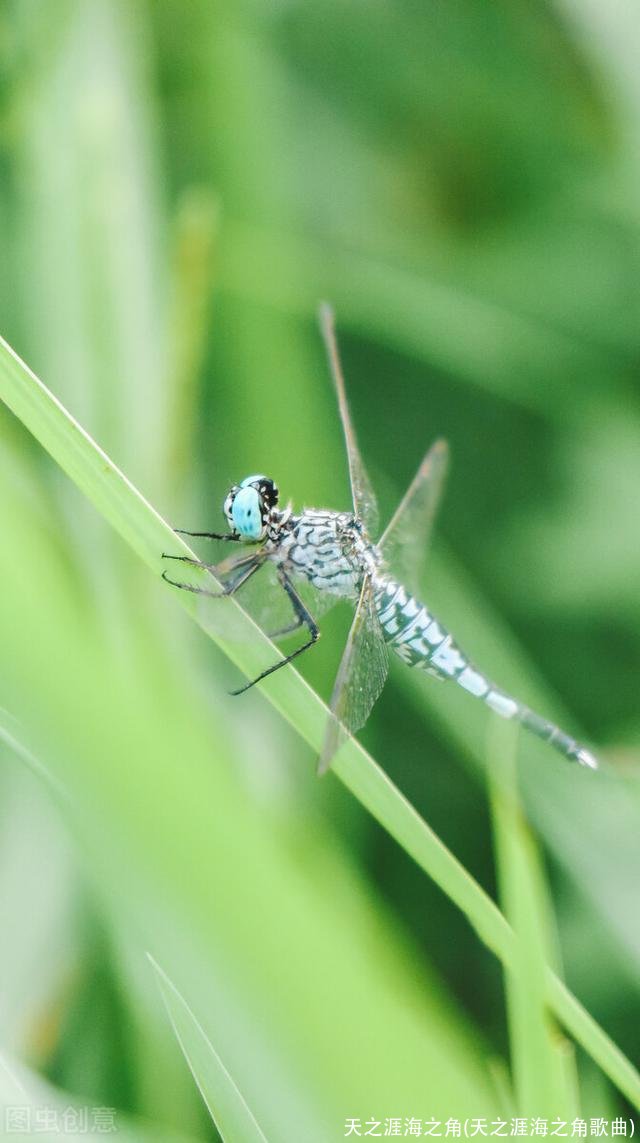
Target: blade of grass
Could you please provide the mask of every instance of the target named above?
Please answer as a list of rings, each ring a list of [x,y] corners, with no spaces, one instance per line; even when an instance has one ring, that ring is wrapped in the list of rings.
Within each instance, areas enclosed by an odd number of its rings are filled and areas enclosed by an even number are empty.
[[[541,885],[533,839],[527,828],[519,805],[516,771],[517,727],[494,718],[490,726],[490,762],[488,775],[501,903],[516,935],[512,965],[506,972],[506,995],[512,1066],[518,1113],[527,1117],[566,1114],[572,1099],[564,1087],[564,1069],[560,1069],[556,1046],[556,1036],[549,1022],[545,983],[546,963],[552,958],[541,894]]]
[[[188,548],[48,390],[5,342],[0,338],[0,397],[156,575],[161,575],[163,549],[190,556]],[[514,933],[498,908],[433,832],[355,739],[348,741],[335,761],[334,772],[378,821],[463,912],[479,936],[507,967],[513,962]],[[635,1106],[640,1107],[640,1074],[548,967],[545,974],[549,1004],[563,1024]],[[179,591],[177,599],[247,675],[257,667],[261,650],[278,651],[233,599],[224,601],[238,635],[246,637],[233,645],[220,635],[214,606],[200,606],[199,597]],[[328,709],[294,670],[279,671],[265,695],[312,747],[320,751]]]
[[[222,1138],[232,1141],[241,1139],[245,1143],[266,1143],[266,1138],[241,1093],[191,1009],[173,983],[149,953],[148,958],[154,971],[161,995],[175,1034],[200,1092]]]
[[[26,321],[32,343],[39,346],[66,400],[91,410],[110,449],[138,476],[159,489],[165,476],[167,393],[164,344],[166,276],[160,236],[163,225],[153,125],[153,102],[147,89],[146,51],[149,41],[143,10],[134,5],[84,4],[72,0],[51,14],[50,36],[55,42],[51,66],[35,69],[26,97],[15,160],[29,186],[21,198],[22,224],[19,253],[35,295]],[[20,14],[24,53],[34,52],[43,35],[41,15],[25,8]],[[126,186],[126,195],[107,194],[106,186]],[[63,334],[74,313],[73,338]],[[51,177],[37,177],[46,170]]]

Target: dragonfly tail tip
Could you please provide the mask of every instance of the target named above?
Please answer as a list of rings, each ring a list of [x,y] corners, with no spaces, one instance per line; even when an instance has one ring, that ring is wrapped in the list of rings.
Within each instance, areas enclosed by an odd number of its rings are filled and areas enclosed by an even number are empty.
[[[593,770],[597,770],[599,766],[597,758],[589,751],[581,747],[577,754],[577,760],[582,765]]]

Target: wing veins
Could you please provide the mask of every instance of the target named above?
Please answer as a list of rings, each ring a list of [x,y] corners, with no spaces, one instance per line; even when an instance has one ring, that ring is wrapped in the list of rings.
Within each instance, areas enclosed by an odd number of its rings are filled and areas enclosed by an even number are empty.
[[[448,447],[445,441],[439,439],[430,447],[377,545],[384,560],[394,572],[400,573],[403,584],[412,592],[419,593],[421,572],[425,559],[448,465]]]
[[[329,768],[332,759],[344,739],[358,730],[364,725],[375,702],[382,691],[388,672],[388,653],[375,607],[371,578],[367,575],[363,582],[359,600],[335,681],[330,704],[331,715],[327,728],[318,767],[319,775]]]
[[[338,401],[339,410],[346,446],[354,511],[357,518],[362,521],[370,535],[375,535],[377,527],[377,507],[375,495],[359,450],[349,411],[342,369],[337,345],[333,309],[324,302],[320,307],[319,316],[320,324],[331,373]]]

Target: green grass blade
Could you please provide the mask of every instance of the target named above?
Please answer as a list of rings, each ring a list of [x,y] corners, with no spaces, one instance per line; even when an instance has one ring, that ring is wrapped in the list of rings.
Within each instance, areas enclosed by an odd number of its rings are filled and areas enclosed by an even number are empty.
[[[555,1115],[566,1113],[571,1100],[564,1088],[564,1070],[560,1069],[556,1046],[557,1035],[549,1022],[545,982],[546,964],[553,957],[542,899],[542,888],[533,839],[525,823],[519,803],[516,772],[517,727],[494,718],[491,725],[490,743],[489,786],[501,903],[516,935],[512,964],[505,974],[507,1009],[514,1085],[519,1115],[528,1117],[541,1116],[551,1119]]]
[[[546,987],[549,1004],[555,1015],[576,1042],[584,1047],[595,1061],[616,1085],[636,1110],[640,1110],[640,1074],[629,1060],[603,1031],[598,1024],[551,969],[547,968],[546,977]]]
[[[0,338],[0,397],[156,575],[161,575],[163,550],[190,555],[190,550],[4,341]],[[346,743],[335,763],[335,773],[373,815],[464,913],[479,936],[506,966],[512,963],[514,934],[497,907],[354,739]],[[640,1075],[553,973],[547,969],[548,1002],[567,1029],[635,1105],[640,1107]],[[272,658],[278,651],[233,599],[224,601],[238,635],[247,637],[232,644],[220,637],[220,625],[210,600],[205,607],[192,593],[178,592],[176,598],[220,644],[231,658],[248,676],[258,668],[266,650]],[[276,674],[266,696],[314,749],[320,749],[326,721],[326,707],[293,669]]]
[[[266,1138],[241,1093],[191,1009],[173,983],[151,955],[147,954],[154,970],[159,988],[172,1026],[195,1081],[222,1138],[233,1143],[266,1143]]]

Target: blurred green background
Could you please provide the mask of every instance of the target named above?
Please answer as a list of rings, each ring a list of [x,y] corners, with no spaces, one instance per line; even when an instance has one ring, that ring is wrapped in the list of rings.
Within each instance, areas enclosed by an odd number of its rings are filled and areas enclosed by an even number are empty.
[[[496,680],[601,749],[610,766],[605,778],[575,772],[538,743],[520,742],[523,801],[546,868],[566,982],[631,1059],[639,1055],[640,874],[640,551],[637,498],[640,481],[640,14],[631,0],[496,0],[205,2],[201,0],[5,0],[0,5],[0,331],[169,522],[187,528],[218,529],[225,490],[248,472],[267,471],[296,505],[348,507],[347,465],[314,313],[321,297],[335,305],[354,422],[384,513],[391,513],[433,437],[447,437],[454,460],[423,593],[472,656]],[[145,952],[149,950],[190,1004],[272,1140],[343,1139],[347,1118],[510,1116],[509,1039],[501,969],[455,908],[333,777],[317,783],[314,755],[257,690],[232,700],[237,674],[14,418],[0,409],[0,706],[50,776],[38,778],[10,746],[0,746],[0,1045],[8,1068],[35,1094],[43,1076],[59,1101],[116,1107],[132,1138],[201,1139],[216,1137],[168,1022]],[[487,711],[467,697],[397,666],[362,738],[371,753],[472,874],[493,896],[496,892],[490,811],[485,786]],[[323,638],[299,669],[327,698],[350,619],[340,608],[323,621]],[[581,1052],[576,1114],[630,1115],[629,1107]]]

